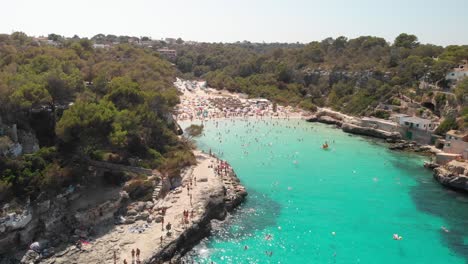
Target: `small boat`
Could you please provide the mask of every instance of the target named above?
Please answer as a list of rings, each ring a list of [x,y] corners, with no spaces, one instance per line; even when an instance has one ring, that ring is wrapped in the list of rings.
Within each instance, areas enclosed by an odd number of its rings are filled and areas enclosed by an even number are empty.
[[[327,148],[328,150],[328,146],[329,147],[327,143],[326,143],[322,145],[322,149],[326,150]]]

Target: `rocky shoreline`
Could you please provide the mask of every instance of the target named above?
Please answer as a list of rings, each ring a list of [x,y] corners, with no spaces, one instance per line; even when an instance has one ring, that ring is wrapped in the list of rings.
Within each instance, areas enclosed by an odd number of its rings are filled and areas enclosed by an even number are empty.
[[[224,220],[229,212],[231,212],[245,200],[247,193],[231,167],[225,162],[199,151],[193,151],[197,159],[197,164],[184,170],[178,179],[168,179],[155,172],[147,180],[154,190],[153,201],[130,201],[127,193],[119,189],[109,190],[107,194],[100,191],[76,191],[67,195],[62,207],[57,207],[55,200],[47,204],[47,208],[41,207],[46,214],[37,219],[28,214],[18,220],[14,230],[0,230],[5,236],[0,240],[5,246],[2,250],[7,249],[16,238],[20,237],[25,241],[36,241],[26,252],[18,252],[6,258],[0,257],[0,263],[43,263],[47,264],[84,263],[121,263],[125,260],[132,264],[131,249],[141,249],[141,263],[179,263],[182,256],[190,250],[204,238],[210,235],[211,227],[211,220]],[[82,201],[76,197],[87,197],[94,193],[101,198],[87,210],[81,209],[73,214],[74,203]],[[46,233],[37,240],[37,226],[34,221],[45,222]],[[66,218],[73,220],[75,224],[60,223],[52,225],[51,221]],[[34,210],[37,217],[39,207]],[[56,239],[61,233],[64,238]],[[166,229],[169,222],[172,228]],[[66,237],[71,232],[75,235]],[[56,228],[58,233],[53,233]]]
[[[361,135],[368,136],[376,138],[385,139],[391,142],[393,141],[400,140],[401,136],[399,132],[390,132],[379,129],[375,127],[364,126],[361,119],[356,117],[350,116],[334,111],[327,109],[320,109],[316,114],[306,120],[309,122],[316,122],[335,125],[339,128],[348,133]]]
[[[444,165],[438,165],[434,163],[426,163],[425,167],[433,170],[433,175],[434,179],[444,186],[452,189],[461,191],[468,192],[468,163],[454,160]]]
[[[368,136],[375,138],[383,139],[391,145],[387,146],[390,150],[412,152],[420,154],[432,156],[441,151],[432,146],[426,145],[421,145],[414,141],[403,140],[400,133],[384,131],[374,127],[362,126],[362,119],[346,115],[341,113],[326,109],[320,109],[317,113],[307,120],[309,122],[316,122],[335,125],[340,128],[345,132],[353,134]],[[444,186],[453,189],[461,191],[468,192],[468,163],[466,162],[454,160],[444,165],[440,165],[432,162],[427,162],[423,165],[429,169],[433,170],[433,175],[434,179]]]
[[[306,120],[309,122],[315,122],[333,125],[347,133],[371,137],[384,140],[389,144],[388,148],[392,150],[411,152],[428,155],[433,154],[437,152],[433,147],[421,145],[414,141],[403,140],[401,134],[398,132],[391,132],[380,129],[375,125],[364,124],[363,119],[356,117],[350,116],[334,111],[327,109],[319,109],[316,114]]]
[[[143,262],[146,264],[157,264],[169,261],[169,263],[180,263],[182,257],[202,240],[210,235],[212,230],[211,225],[211,220],[224,220],[229,212],[231,212],[241,204],[245,200],[247,193],[237,177],[234,171],[222,176],[223,188],[216,190],[209,195],[209,198],[204,201],[205,213],[187,229],[175,239],[160,250],[155,253],[151,258]]]

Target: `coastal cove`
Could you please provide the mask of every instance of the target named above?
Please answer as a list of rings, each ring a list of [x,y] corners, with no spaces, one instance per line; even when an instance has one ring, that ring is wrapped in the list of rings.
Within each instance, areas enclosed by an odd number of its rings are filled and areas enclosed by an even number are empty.
[[[227,222],[218,225],[212,237],[203,241],[188,254],[187,258],[198,263],[311,263],[465,263],[468,258],[468,232],[465,228],[468,216],[468,199],[465,195],[446,189],[433,180],[431,172],[422,166],[426,158],[413,154],[391,151],[383,141],[347,134],[328,125],[306,122],[301,120],[253,119],[217,119],[204,122],[204,135],[196,139],[198,147],[206,152],[211,151],[231,164],[249,194],[247,200]],[[330,145],[330,150],[322,150],[321,146],[326,140]],[[391,239],[394,233],[404,238],[398,241]],[[179,123],[184,128],[191,124],[188,120]]]

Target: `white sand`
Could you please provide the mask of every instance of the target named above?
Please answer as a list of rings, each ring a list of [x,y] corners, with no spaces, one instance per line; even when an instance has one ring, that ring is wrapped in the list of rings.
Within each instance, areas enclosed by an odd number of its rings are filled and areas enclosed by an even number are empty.
[[[249,101],[248,99],[244,99],[245,95],[237,93],[232,93],[225,90],[220,91],[210,88],[195,87],[189,90],[185,89],[185,82],[180,82],[175,84],[183,94],[180,97],[181,103],[178,105],[176,117],[179,120],[195,119],[230,118],[240,118],[244,117],[255,118],[269,117],[276,118],[290,118],[294,119],[308,117],[310,113],[294,107],[277,105],[277,112],[273,112],[273,104],[269,102],[258,105]],[[209,100],[225,98],[233,99],[243,104],[243,107],[234,109],[229,106],[223,106],[215,105]],[[198,114],[206,111],[207,117]]]
[[[164,217],[165,225],[169,222],[172,224],[172,235],[169,237],[161,230],[162,224],[153,222],[143,233],[130,233],[129,228],[136,225],[140,226],[146,224],[146,221],[137,221],[133,224],[116,226],[110,231],[95,240],[91,241],[89,245],[83,245],[82,251],[78,251],[75,246],[68,247],[65,251],[58,254],[64,256],[45,260],[44,263],[51,263],[53,259],[57,263],[114,263],[113,256],[116,251],[117,263],[122,263],[125,258],[129,264],[132,263],[131,250],[139,248],[141,252],[140,260],[144,261],[153,255],[161,246],[160,238],[163,236],[163,246],[174,240],[187,226],[183,224],[183,210],[194,210],[194,216],[193,220],[197,220],[204,213],[207,199],[213,193],[222,191],[223,185],[221,177],[215,175],[214,170],[208,166],[217,161],[208,155],[195,150],[198,164],[187,171],[183,177],[183,182],[182,186],[170,192],[164,199],[157,202],[155,207],[169,207]],[[189,184],[191,178],[193,183],[191,191],[193,207],[191,206],[187,188]],[[206,178],[205,182],[193,182],[194,176],[198,180]],[[154,217],[160,214],[158,212],[153,212]]]

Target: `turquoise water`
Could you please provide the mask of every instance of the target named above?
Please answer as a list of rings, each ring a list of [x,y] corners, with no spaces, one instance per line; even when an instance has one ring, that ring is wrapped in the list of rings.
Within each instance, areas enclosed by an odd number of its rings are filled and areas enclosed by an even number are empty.
[[[466,227],[468,216],[468,197],[443,188],[432,179],[431,172],[423,168],[424,157],[390,151],[383,144],[370,139],[350,135],[326,125],[307,123],[299,120],[261,121],[224,120],[220,121],[210,121],[205,124],[205,135],[197,139],[198,146],[205,151],[212,150],[232,165],[249,193],[248,199],[227,222],[219,225],[213,235],[204,241],[189,254],[191,260],[197,263],[451,263],[468,263],[468,231]],[[321,144],[326,141],[330,142],[330,150],[321,150]],[[398,241],[391,238],[396,233],[404,238]],[[449,232],[443,231],[441,227],[447,228]]]

